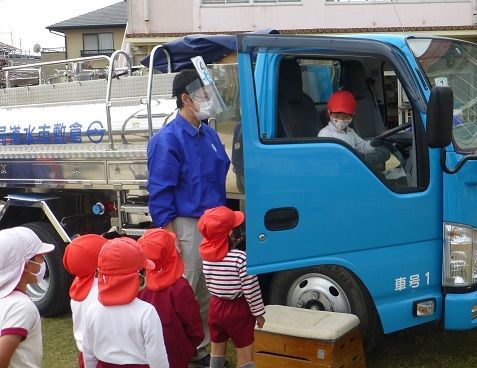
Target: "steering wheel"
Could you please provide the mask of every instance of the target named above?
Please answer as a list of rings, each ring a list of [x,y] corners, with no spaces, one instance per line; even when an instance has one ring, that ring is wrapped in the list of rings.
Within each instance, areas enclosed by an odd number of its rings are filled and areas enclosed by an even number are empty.
[[[411,127],[411,123],[407,123],[403,124],[388,130],[377,136],[371,139],[371,142],[384,140],[389,137],[395,134],[400,131],[404,130],[410,127]]]

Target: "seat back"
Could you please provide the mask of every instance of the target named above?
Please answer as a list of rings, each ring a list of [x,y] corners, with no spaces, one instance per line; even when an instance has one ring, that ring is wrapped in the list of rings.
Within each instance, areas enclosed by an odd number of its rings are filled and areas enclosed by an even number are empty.
[[[303,85],[300,66],[297,61],[290,59],[283,59],[280,63],[279,71],[278,90],[277,117],[278,124],[277,129],[277,137],[316,137],[322,126],[318,112],[312,99],[303,90]]]
[[[356,113],[353,119],[352,127],[360,137],[365,138],[375,137],[383,132],[385,127],[382,117],[373,92],[367,85],[365,70],[360,61],[352,60],[344,63],[343,67],[342,84],[342,89],[352,92],[357,102]]]

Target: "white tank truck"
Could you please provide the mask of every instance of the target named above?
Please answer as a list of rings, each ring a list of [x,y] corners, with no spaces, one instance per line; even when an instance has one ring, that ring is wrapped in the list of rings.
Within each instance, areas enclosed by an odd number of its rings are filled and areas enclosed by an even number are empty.
[[[72,278],[63,267],[62,260],[65,246],[78,234],[93,233],[114,237],[120,235],[139,237],[151,223],[148,213],[147,172],[147,144],[149,139],[175,110],[175,100],[171,96],[173,73],[161,74],[143,73],[147,68],[140,69],[131,66],[129,55],[118,50],[109,57],[99,56],[4,68],[6,79],[6,88],[0,90],[0,196],[1,202],[0,229],[16,226],[30,227],[43,241],[55,244],[56,251],[45,256],[48,271],[44,281],[28,288],[29,294],[35,302],[43,316],[55,316],[69,309],[68,291]],[[33,70],[37,73],[38,84],[15,87],[21,81],[11,78],[11,74]],[[109,66],[104,69],[83,69],[84,63],[105,59]],[[67,66],[65,70],[57,71],[49,78],[42,78],[44,68],[59,65]],[[121,69],[113,67],[120,57],[124,57],[127,66]]]

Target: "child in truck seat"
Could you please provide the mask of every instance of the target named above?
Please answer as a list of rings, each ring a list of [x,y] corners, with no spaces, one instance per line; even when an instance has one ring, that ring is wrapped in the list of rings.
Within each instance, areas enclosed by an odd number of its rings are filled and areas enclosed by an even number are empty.
[[[403,159],[399,151],[393,147],[393,157],[387,147],[379,147],[384,142],[380,141],[364,140],[349,126],[351,123],[356,110],[356,102],[352,93],[348,91],[337,91],[332,95],[328,101],[329,124],[319,131],[318,137],[329,137],[338,139],[347,143],[353,148],[363,154],[367,163],[371,165],[378,165],[378,166],[390,184],[394,184],[407,185],[408,181],[406,173],[402,167]]]
[[[327,126],[320,130],[317,137],[330,137],[339,139],[347,143],[352,147],[362,153],[368,153],[373,151],[376,149],[371,146],[371,142],[363,140],[353,129],[349,127],[351,123],[356,110],[356,102],[352,93],[348,91],[338,91],[333,93],[328,102],[328,106],[329,122]]]

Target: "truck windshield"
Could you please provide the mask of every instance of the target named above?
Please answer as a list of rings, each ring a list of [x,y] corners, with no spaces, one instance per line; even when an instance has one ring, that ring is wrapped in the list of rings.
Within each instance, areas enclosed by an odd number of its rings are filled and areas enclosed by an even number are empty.
[[[448,85],[453,88],[454,98],[453,135],[456,150],[465,153],[477,151],[477,45],[467,42],[455,40],[432,38],[409,38],[408,43],[412,52],[419,62],[431,85]]]

